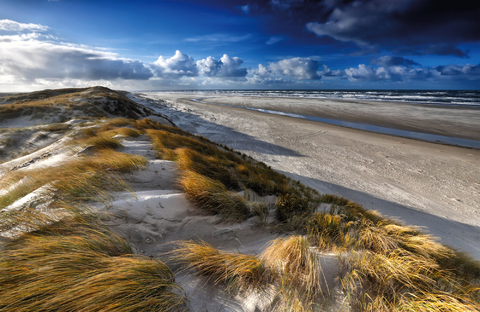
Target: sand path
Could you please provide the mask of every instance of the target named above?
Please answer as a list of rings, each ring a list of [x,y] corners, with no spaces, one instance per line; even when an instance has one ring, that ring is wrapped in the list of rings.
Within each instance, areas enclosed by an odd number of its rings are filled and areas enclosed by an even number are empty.
[[[443,243],[464,251],[480,260],[480,150],[442,145],[355,130],[327,124],[268,114],[237,108],[191,102],[192,96],[164,93],[149,97],[170,101],[171,105],[157,105],[150,103],[151,107],[168,116],[182,129],[198,134],[247,154],[296,179],[325,193],[332,193],[347,197],[385,215],[399,219],[410,225],[422,226],[426,231],[439,238]]]

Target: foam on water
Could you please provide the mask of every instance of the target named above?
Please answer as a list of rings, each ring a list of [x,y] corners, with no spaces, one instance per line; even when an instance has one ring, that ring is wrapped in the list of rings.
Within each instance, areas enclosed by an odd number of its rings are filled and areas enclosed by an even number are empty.
[[[480,91],[472,90],[467,91],[449,90],[184,90],[180,91],[167,91],[173,93],[182,93],[200,95],[224,95],[247,96],[274,97],[287,97],[308,98],[329,99],[352,100],[385,101],[392,102],[400,102],[418,104],[442,105],[460,107],[476,107],[480,108]]]

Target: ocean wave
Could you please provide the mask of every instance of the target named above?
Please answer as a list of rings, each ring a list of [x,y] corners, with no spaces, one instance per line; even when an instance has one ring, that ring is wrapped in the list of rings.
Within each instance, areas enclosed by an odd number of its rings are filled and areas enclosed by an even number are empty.
[[[400,102],[418,104],[422,104],[443,105],[461,107],[480,107],[480,91],[460,90],[462,91],[440,90],[180,90],[176,91],[167,91],[170,93],[184,93],[200,95],[226,95],[245,96],[268,97],[286,97],[309,98],[328,99],[351,100],[386,101],[391,102]]]

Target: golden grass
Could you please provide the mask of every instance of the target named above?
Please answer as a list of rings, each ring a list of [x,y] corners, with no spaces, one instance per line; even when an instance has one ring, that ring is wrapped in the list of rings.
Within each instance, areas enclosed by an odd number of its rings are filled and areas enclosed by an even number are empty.
[[[83,140],[80,141],[81,144],[85,146],[93,146],[97,149],[115,149],[121,147],[122,145],[118,140],[107,134],[100,134],[98,135],[92,136]]]
[[[237,179],[233,176],[232,172],[225,168],[217,158],[213,156],[206,156],[193,150],[186,148],[179,148],[175,150],[178,166],[182,171],[191,171],[220,182],[228,189],[233,190],[238,190],[239,186]]]
[[[241,221],[252,215],[246,201],[241,195],[228,191],[226,187],[220,182],[191,171],[184,171],[179,180],[179,184],[186,194],[190,201],[196,204],[202,209],[213,214],[221,214],[225,219],[235,221]]]
[[[438,311],[471,311],[475,304],[474,296],[479,290],[478,286],[461,284],[450,271],[444,270],[433,260],[398,249],[386,255],[369,251],[353,252],[343,259],[348,273],[340,279],[344,289],[348,293],[358,293],[354,303],[364,311],[388,311],[400,308],[409,301],[408,305],[422,304],[425,299],[418,299],[416,294],[427,294],[428,299],[438,298],[431,302],[432,306],[436,304],[445,308],[444,310],[439,309]],[[460,308],[451,310],[446,308],[452,301]],[[446,297],[451,299],[445,301]]]
[[[276,280],[280,282],[278,295],[281,309],[291,310],[293,306],[300,304],[303,308],[310,307],[316,299],[325,298],[321,291],[321,275],[322,269],[317,255],[312,250],[307,238],[302,236],[288,236],[290,237],[277,239],[271,242],[269,247],[262,253],[260,257],[270,269]]]
[[[396,311],[405,312],[442,312],[446,311],[471,312],[479,311],[480,306],[470,301],[465,301],[464,298],[447,293],[440,292],[435,294],[423,292],[419,292],[403,298],[395,308]]]
[[[118,134],[128,137],[132,137],[134,138],[138,137],[143,133],[140,131],[135,129],[127,128],[118,128],[113,130],[114,131]]]
[[[174,282],[173,272],[162,262],[133,254],[132,250],[128,243],[110,231],[95,217],[76,214],[75,216],[43,227],[34,232],[28,233],[4,245],[0,258],[0,311],[176,311],[184,309],[185,298],[177,293],[181,293],[181,287]]]
[[[182,269],[197,275],[216,285],[225,285],[228,293],[233,294],[247,294],[253,291],[260,292],[265,291],[273,286],[277,289],[275,297],[270,307],[274,311],[309,311],[317,304],[323,300],[324,296],[321,292],[321,283],[320,279],[321,269],[317,255],[312,251],[307,239],[300,236],[293,236],[288,238],[274,240],[268,248],[259,256],[248,255],[221,251],[204,242],[192,241],[183,241],[175,242],[179,247],[171,252],[171,259],[180,264]]]
[[[69,130],[70,130],[70,125],[63,123],[54,123],[56,124],[52,124],[39,128],[43,131],[56,132],[65,132]]]
[[[123,191],[129,189],[128,185],[118,176],[118,173],[123,173],[138,169],[148,163],[145,158],[140,156],[122,153],[111,150],[103,150],[93,156],[84,157],[73,160],[56,167],[34,169],[27,171],[14,171],[3,177],[0,183],[0,188],[5,188],[27,177],[30,182],[22,184],[3,195],[0,195],[0,211],[7,206],[36,189],[51,182],[52,188],[56,189],[56,193],[57,199],[66,201],[107,200],[111,198],[110,191]]]
[[[246,255],[239,253],[231,253],[220,251],[205,242],[185,241],[179,241],[175,243],[180,247],[172,252],[172,259],[182,265],[183,270],[190,271],[200,276],[204,277],[215,285],[222,284],[226,285],[226,290],[231,293],[242,292],[246,292],[254,290],[260,290],[268,280],[264,263],[256,257],[252,255]]]

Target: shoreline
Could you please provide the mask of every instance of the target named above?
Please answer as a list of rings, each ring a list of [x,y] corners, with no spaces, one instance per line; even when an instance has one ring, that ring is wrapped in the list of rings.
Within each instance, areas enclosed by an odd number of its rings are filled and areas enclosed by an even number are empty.
[[[277,115],[313,121],[325,123],[358,130],[370,132],[390,135],[398,137],[413,139],[421,141],[454,146],[468,148],[480,149],[480,141],[474,140],[464,139],[447,136],[424,133],[391,128],[372,125],[361,123],[338,120],[290,113],[279,111],[257,108],[236,106],[234,105],[206,102],[202,100],[207,98],[203,98],[187,99],[199,103],[226,106],[251,110],[269,114]]]
[[[219,95],[200,98],[208,98],[208,103],[230,105],[246,108],[251,108],[278,111],[291,114],[296,114],[316,118],[330,119],[406,131],[429,134],[476,141],[480,141],[480,108],[460,108],[429,105],[411,104],[399,102],[384,102],[357,100],[328,100],[305,98],[230,96]],[[187,100],[194,96],[176,95],[169,94],[174,98]]]
[[[190,95],[158,94],[153,98],[166,101],[157,106],[158,111],[172,117],[175,124],[184,130],[197,134],[246,154],[297,180],[323,193],[336,194],[362,204],[366,209],[375,210],[388,217],[399,220],[409,225],[419,226],[435,237],[439,237],[442,243],[464,251],[480,260],[480,169],[480,150],[432,143],[353,129],[313,121],[262,113],[242,108],[206,104],[189,101]]]

